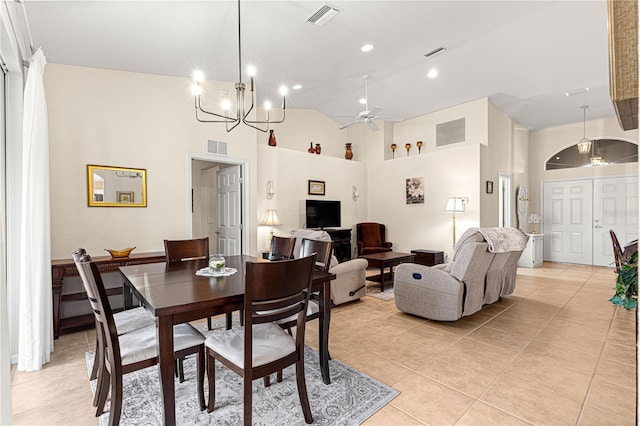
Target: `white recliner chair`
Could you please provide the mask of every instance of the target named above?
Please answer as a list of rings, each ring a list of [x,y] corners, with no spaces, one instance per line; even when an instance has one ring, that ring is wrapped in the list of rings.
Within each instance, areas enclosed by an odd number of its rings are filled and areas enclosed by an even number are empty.
[[[331,266],[329,272],[336,275],[336,279],[331,282],[331,298],[334,305],[345,303],[356,300],[358,300],[366,294],[365,286],[366,282],[366,270],[368,266],[368,262],[364,259],[355,258],[338,264],[336,257],[332,255]],[[297,257],[300,251],[303,238],[322,241],[331,241],[329,234],[325,231],[312,230],[308,229],[299,229],[291,232],[291,236],[296,237],[296,242],[294,248],[294,256]]]

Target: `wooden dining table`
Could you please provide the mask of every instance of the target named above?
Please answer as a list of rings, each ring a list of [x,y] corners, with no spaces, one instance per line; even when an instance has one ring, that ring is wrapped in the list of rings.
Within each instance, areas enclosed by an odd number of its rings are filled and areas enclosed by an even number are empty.
[[[133,296],[150,312],[157,317],[157,335],[161,391],[163,398],[163,417],[165,425],[175,425],[175,403],[173,325],[244,309],[244,294],[246,262],[251,261],[261,262],[265,260],[245,255],[225,256],[227,267],[238,269],[235,274],[222,277],[197,276],[196,271],[207,266],[207,260],[196,260],[172,263],[153,263],[120,267],[119,270],[124,280],[123,292],[125,308],[133,307]],[[314,270],[312,290],[319,292],[319,341],[320,363],[322,378],[325,385],[330,383],[328,337],[331,313],[330,284],[336,275]]]

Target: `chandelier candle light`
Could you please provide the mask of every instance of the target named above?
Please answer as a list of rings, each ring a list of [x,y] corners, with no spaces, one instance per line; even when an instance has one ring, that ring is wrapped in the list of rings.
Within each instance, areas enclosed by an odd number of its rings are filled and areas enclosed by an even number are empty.
[[[254,78],[256,71],[255,67],[250,66],[246,69],[250,79],[251,102],[248,109],[245,104],[246,85],[242,80],[242,64],[240,0],[238,0],[238,73],[239,77],[238,81],[235,85],[236,93],[236,110],[235,115],[230,115],[231,102],[225,97],[222,102],[223,113],[217,113],[205,110],[202,106],[201,101],[201,97],[203,92],[201,83],[203,82],[204,76],[201,71],[194,73],[194,84],[191,89],[194,95],[195,112],[196,118],[199,122],[216,123],[225,123],[226,131],[229,132],[239,125],[241,122],[250,127],[265,133],[268,131],[268,124],[284,122],[286,109],[286,97],[288,90],[284,85],[280,89],[280,93],[282,97],[282,116],[280,120],[271,120],[270,116],[271,102],[265,101],[264,108],[266,111],[266,116],[265,120],[251,120],[248,118],[254,107],[255,101]],[[206,114],[205,118],[199,117],[199,113]]]
[[[580,154],[587,154],[591,151],[592,141],[586,138],[586,109],[588,109],[589,105],[584,105],[579,108],[583,109],[583,138],[579,140],[577,144],[578,150]]]

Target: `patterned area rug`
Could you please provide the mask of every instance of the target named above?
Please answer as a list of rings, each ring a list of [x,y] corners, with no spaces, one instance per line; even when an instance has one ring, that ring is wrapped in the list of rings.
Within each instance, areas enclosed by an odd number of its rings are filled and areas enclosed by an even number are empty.
[[[394,300],[394,291],[393,286],[385,286],[384,292],[381,292],[380,288],[380,284],[375,282],[367,281],[366,290],[366,295],[380,299],[386,301],[390,301]]]
[[[359,372],[337,360],[330,360],[331,384],[326,386],[322,381],[318,353],[305,347],[305,370],[308,395],[315,425],[359,425],[397,396],[399,392]],[[190,356],[184,362],[185,378],[183,383],[175,382],[176,400],[176,422],[180,425],[233,425],[242,423],[243,396],[242,379],[216,361],[216,406],[213,412],[200,411],[197,400],[195,356]],[[273,375],[271,387],[265,388],[261,379],[253,382],[253,425],[305,425],[304,418],[299,401],[295,377],[295,368],[291,366],[283,371],[283,382],[277,383]],[[120,425],[162,425],[162,415],[158,368],[156,366],[127,374],[124,378],[124,399]],[[86,352],[88,372],[93,365],[94,353]],[[100,418],[100,425],[107,426],[109,414],[107,410]],[[205,335],[214,331],[206,331],[206,324],[200,323],[196,325]],[[221,327],[223,322],[219,320],[213,324]],[[95,379],[91,384],[94,393],[96,384]],[[207,394],[206,375],[205,377],[205,399]]]

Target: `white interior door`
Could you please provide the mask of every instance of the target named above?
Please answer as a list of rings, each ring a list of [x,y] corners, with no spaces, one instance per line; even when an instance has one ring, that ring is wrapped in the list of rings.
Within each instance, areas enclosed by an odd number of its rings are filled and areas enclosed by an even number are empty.
[[[593,187],[591,178],[586,180],[551,182],[545,182],[543,189],[543,199],[544,211],[543,215],[544,233],[544,260],[583,264],[592,264],[592,242],[593,238],[592,227],[592,215]]]
[[[241,188],[242,182],[239,164],[218,170],[217,174],[218,216],[217,243],[219,253],[227,255],[238,255],[242,253]]]
[[[616,233],[621,245],[638,238],[638,177],[622,177],[620,178],[613,178],[595,179],[593,185],[594,189],[593,206],[593,264],[601,266],[613,266],[614,259],[609,229]]]

